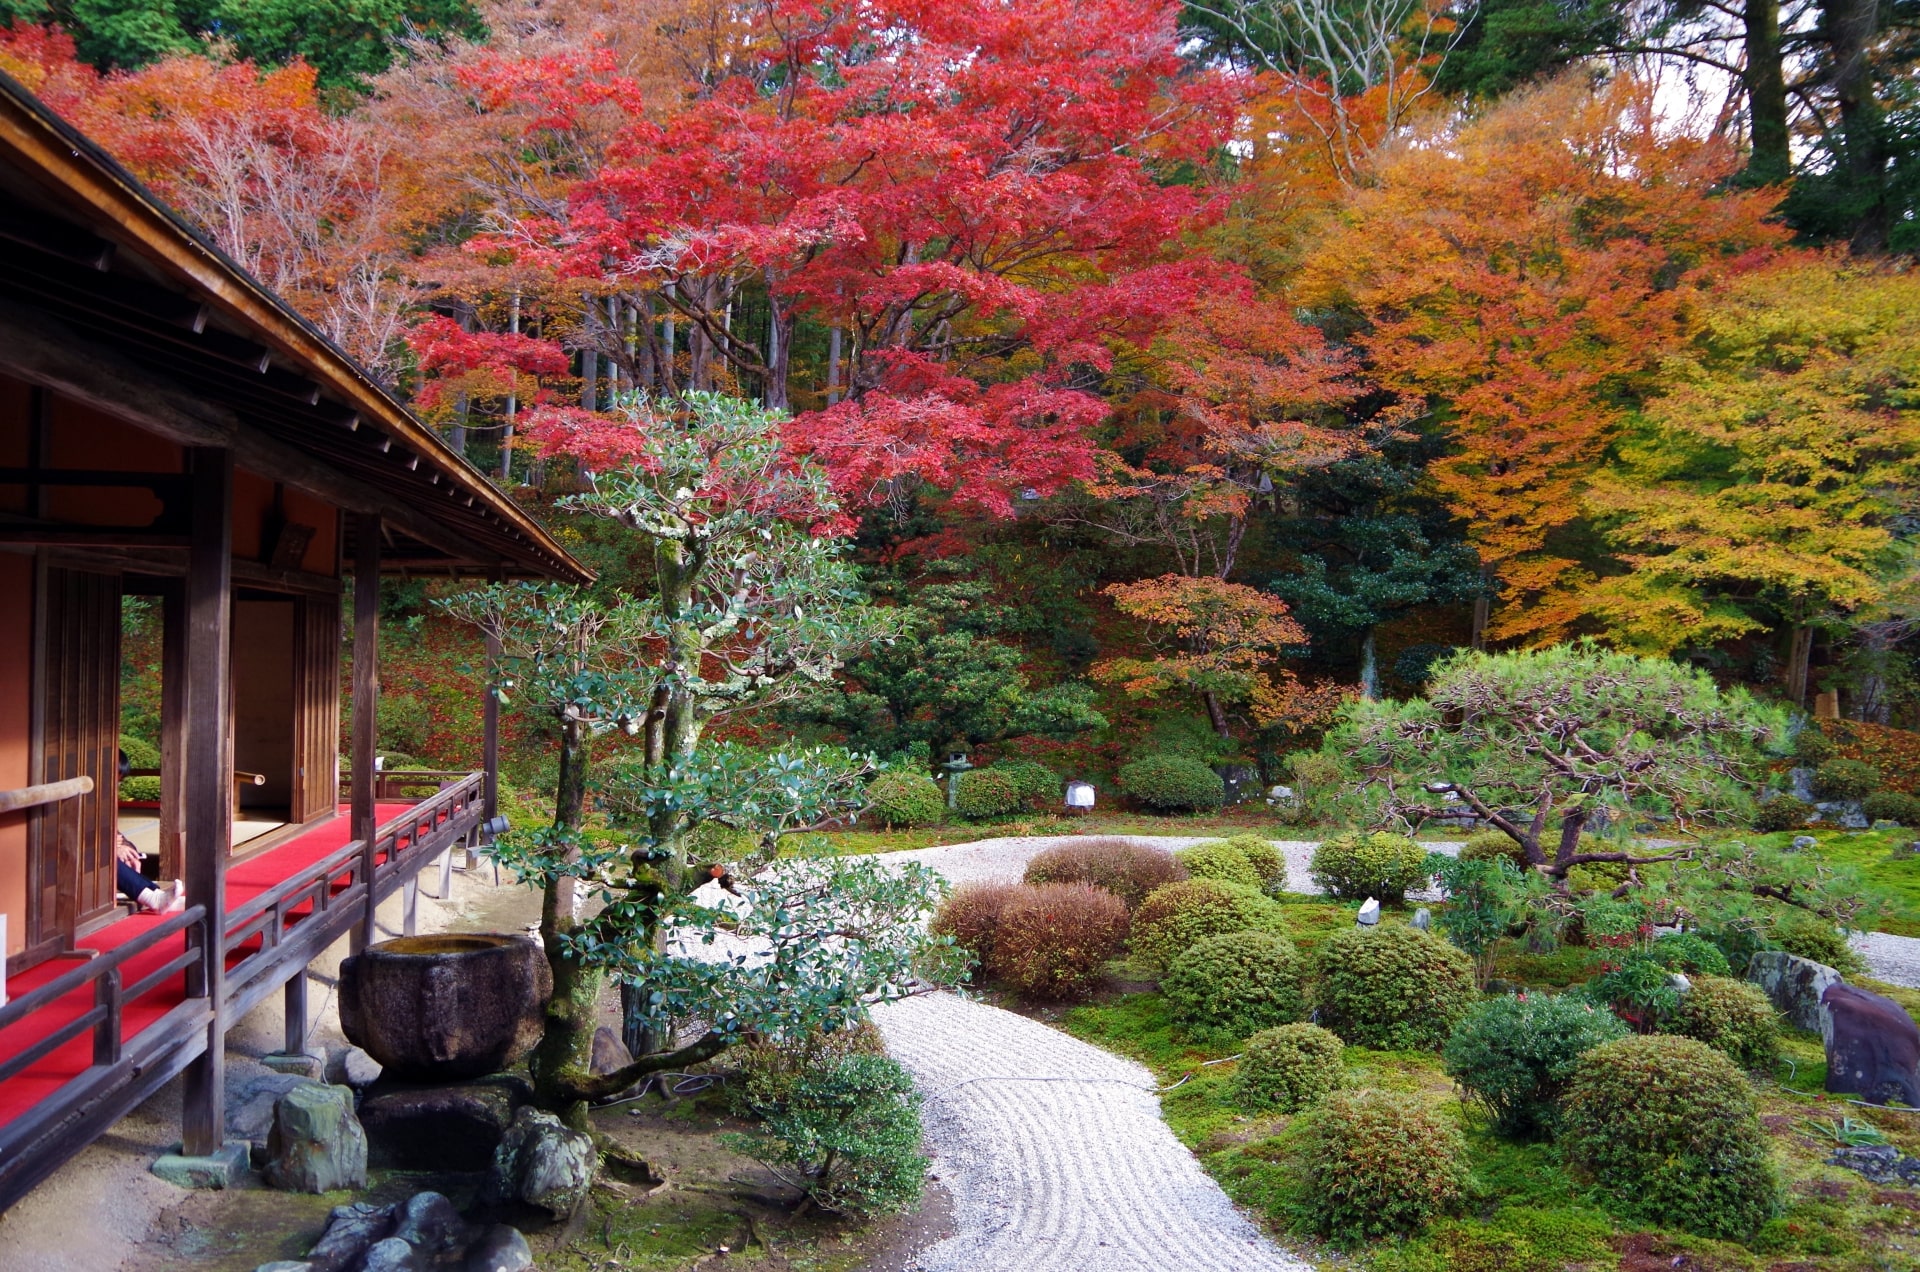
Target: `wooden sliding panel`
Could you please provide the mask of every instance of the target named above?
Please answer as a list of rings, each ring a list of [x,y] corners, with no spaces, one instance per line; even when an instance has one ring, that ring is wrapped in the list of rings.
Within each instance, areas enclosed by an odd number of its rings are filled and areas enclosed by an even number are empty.
[[[114,908],[117,817],[121,582],[119,574],[45,565],[42,572],[38,661],[39,782],[58,782],[86,775],[94,780],[94,792],[78,798],[78,807],[50,806],[39,812],[30,844],[30,945],[71,941],[75,928],[110,912]],[[61,833],[77,834],[71,857],[63,870],[60,848]]]
[[[338,804],[339,675],[341,644],[341,606],[337,596],[308,595],[298,600],[295,621],[294,682],[294,773],[291,821],[304,822],[335,812]]]

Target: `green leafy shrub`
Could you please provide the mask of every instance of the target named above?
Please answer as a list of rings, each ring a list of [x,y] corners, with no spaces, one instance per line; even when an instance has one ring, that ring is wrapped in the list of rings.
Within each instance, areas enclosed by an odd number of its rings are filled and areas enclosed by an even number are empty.
[[[1832,758],[1819,765],[1815,770],[1812,783],[1815,793],[1825,799],[1838,800],[1860,800],[1871,794],[1882,786],[1882,775],[1879,769],[1863,761],[1841,758]]]
[[[1488,1111],[1496,1134],[1518,1139],[1552,1134],[1556,1123],[1558,1100],[1580,1057],[1591,1048],[1627,1036],[1627,1027],[1612,1013],[1577,995],[1526,994],[1493,998],[1474,1006],[1453,1030],[1442,1052],[1447,1073]]]
[[[1263,889],[1272,889],[1284,883],[1286,870],[1284,857],[1274,843],[1260,834],[1244,833],[1231,836],[1221,842],[1238,850],[1254,868]]]
[[[1080,996],[1097,980],[1104,964],[1124,949],[1128,928],[1126,905],[1116,895],[1084,882],[1018,886],[999,911],[987,969],[1022,992],[1038,998],[1062,999]]]
[[[969,950],[983,968],[990,965],[994,956],[994,939],[998,929],[1001,912],[1019,891],[1021,885],[988,882],[961,885],[941,903],[928,928],[933,935],[951,937],[955,943]]]
[[[1437,1050],[1478,998],[1471,959],[1447,942],[1411,927],[1384,925],[1374,928],[1350,928],[1337,933],[1319,949],[1315,964],[1323,1020],[1348,1043],[1386,1050]]]
[[[1827,736],[1817,722],[1808,721],[1795,736],[1793,749],[1795,757],[1803,764],[1816,767],[1835,757],[1837,749],[1835,742]]]
[[[1176,956],[1208,937],[1244,931],[1262,931],[1284,936],[1287,930],[1282,906],[1252,888],[1211,879],[1192,879],[1163,886],[1149,895],[1135,913],[1132,929],[1132,952],[1157,969],[1168,968]]]
[[[1117,774],[1122,791],[1150,808],[1165,812],[1212,811],[1224,806],[1225,786],[1219,775],[1201,761],[1187,756],[1169,754],[1148,756],[1123,766]]]
[[[959,816],[971,820],[1000,816],[1020,807],[1020,796],[1012,781],[994,767],[965,772],[950,780],[958,780],[954,809]]]
[[[1259,872],[1238,847],[1225,840],[1209,840],[1177,851],[1175,856],[1193,878],[1210,878],[1238,884],[1258,890],[1263,889],[1264,881]]]
[[[1764,833],[1783,832],[1802,828],[1815,811],[1811,804],[1784,793],[1779,793],[1757,806],[1753,819],[1754,828]]]
[[[911,770],[892,770],[879,775],[866,787],[870,814],[873,818],[888,827],[924,827],[940,824],[946,813],[945,799],[939,785],[926,774]]]
[[[723,1136],[728,1146],[755,1158],[786,1184],[799,1190],[822,1210],[859,1216],[903,1211],[919,1201],[927,1165],[920,1149],[922,1131],[912,1079],[902,1065],[882,1055],[846,1055],[803,1071],[785,1086],[779,1098],[763,1104],[748,1100],[751,1112],[763,1122],[759,1132]]]
[[[1695,1039],[1651,1034],[1611,1042],[1588,1051],[1578,1063],[1561,1102],[1560,1144],[1564,1160],[1599,1186],[1612,1209],[1629,1218],[1715,1237],[1744,1238],[1773,1216],[1777,1206],[1777,1182],[1748,1081],[1728,1057]]]
[[[1382,831],[1352,832],[1324,841],[1315,850],[1310,871],[1315,883],[1339,899],[1377,898],[1383,902],[1401,902],[1407,890],[1427,881],[1426,850],[1409,837]]]
[[[1023,758],[1011,758],[995,762],[989,771],[1000,774],[1012,785],[1021,806],[1039,810],[1050,810],[1059,806],[1064,785],[1058,775],[1037,761]]]
[[[128,777],[120,785],[118,797],[121,801],[136,803],[159,803],[162,798],[161,778],[152,776]]]
[[[1831,923],[1818,916],[1795,910],[1775,920],[1764,934],[1770,944],[1797,956],[1825,964],[1848,975],[1858,975],[1867,970],[1864,961],[1849,945],[1845,935]]]
[[[130,769],[152,769],[160,767],[161,759],[158,747],[142,738],[124,733],[118,739],[119,750],[126,756]],[[161,785],[158,776],[128,777],[119,784],[118,800],[128,802],[158,802],[161,798]]]
[[[1464,843],[1459,854],[1459,859],[1471,861],[1486,860],[1491,861],[1508,860],[1518,869],[1527,869],[1527,862],[1524,848],[1511,837],[1499,830],[1483,830],[1471,834]]]
[[[1371,1090],[1331,1093],[1311,1116],[1303,1154],[1304,1195],[1308,1217],[1316,1231],[1345,1244],[1417,1232],[1458,1205],[1468,1184],[1464,1142],[1456,1125],[1412,1097]]]
[[[1093,838],[1066,842],[1041,851],[1029,860],[1023,880],[1030,884],[1083,882],[1105,889],[1119,897],[1131,909],[1137,909],[1147,895],[1160,887],[1189,878],[1187,870],[1169,850],[1121,838]]]
[[[796,1041],[754,1040],[728,1050],[723,1062],[730,1071],[728,1090],[734,1111],[745,1116],[758,1116],[757,1111],[784,1103],[791,1088],[805,1074],[853,1055],[886,1055],[884,1042],[877,1028],[865,1019],[853,1027],[831,1030],[814,1029]]]
[[[1704,1042],[1750,1070],[1773,1064],[1779,1053],[1779,1021],[1770,1000],[1757,986],[1723,976],[1703,975],[1694,980],[1665,1024],[1666,1031]]]
[[[1334,1033],[1313,1024],[1292,1023],[1263,1029],[1248,1037],[1229,1088],[1229,1097],[1236,1106],[1251,1112],[1273,1110],[1292,1113],[1307,1107],[1343,1085],[1342,1042]]]
[[[1300,1020],[1306,1011],[1299,955],[1290,940],[1267,931],[1242,931],[1205,938],[1174,957],[1160,985],[1176,1021],[1196,1037],[1236,1040],[1266,1028]]]
[[[1650,953],[1655,962],[1664,968],[1691,976],[1729,977],[1733,974],[1724,952],[1695,932],[1684,932],[1661,937],[1653,942]]]
[[[1920,826],[1920,798],[1905,792],[1879,789],[1862,800],[1862,812],[1869,818],[1876,821],[1885,820],[1906,827]]]

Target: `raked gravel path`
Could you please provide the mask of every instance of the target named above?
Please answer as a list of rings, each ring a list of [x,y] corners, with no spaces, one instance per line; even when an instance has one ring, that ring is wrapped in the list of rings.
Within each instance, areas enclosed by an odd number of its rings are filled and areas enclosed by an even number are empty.
[[[1009,1011],[942,993],[877,1007],[873,1014],[891,1053],[911,1071],[926,1100],[923,1117],[936,1171],[954,1199],[957,1234],[920,1253],[913,1267],[925,1272],[1306,1272],[1311,1266],[1276,1247],[1237,1209],[1169,1130],[1160,1113],[1153,1076],[1146,1068]],[[1029,858],[1059,837],[1001,839],[893,854],[888,859],[923,862],[956,883],[1019,879]],[[1310,844],[1285,844],[1291,875],[1298,862],[1301,883]],[[1193,837],[1136,837],[1171,848],[1197,842]]]
[[[1873,977],[1896,986],[1920,988],[1920,938],[1875,932],[1854,934],[1849,943],[1864,958]]]

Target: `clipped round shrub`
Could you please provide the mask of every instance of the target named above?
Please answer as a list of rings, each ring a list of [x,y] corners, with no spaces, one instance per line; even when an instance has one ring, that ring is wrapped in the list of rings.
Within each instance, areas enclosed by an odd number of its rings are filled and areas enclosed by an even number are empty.
[[[1199,1039],[1238,1040],[1263,1029],[1300,1020],[1306,1013],[1300,958],[1291,941],[1274,933],[1250,930],[1205,938],[1174,957],[1159,986],[1177,1023]]]
[[[1802,828],[1815,811],[1812,805],[1793,796],[1783,793],[1779,793],[1757,806],[1753,819],[1754,828],[1764,833],[1784,832]]]
[[[1354,927],[1338,932],[1321,946],[1315,962],[1323,1020],[1348,1043],[1386,1050],[1436,1050],[1445,1042],[1455,1026],[1478,999],[1471,958],[1449,943],[1412,927],[1383,925],[1375,928]]]
[[[1816,722],[1808,722],[1795,737],[1793,750],[1796,758],[1805,765],[1818,766],[1835,757],[1837,748],[1834,741],[1828,737]]]
[[[1247,1039],[1229,1087],[1229,1099],[1242,1110],[1296,1112],[1314,1103],[1343,1085],[1342,1040],[1326,1029],[1308,1023],[1293,1023],[1260,1030]]]
[[[1124,902],[1111,893],[1084,882],[1018,886],[999,911],[988,970],[1023,993],[1037,998],[1064,999],[1082,995],[1096,982],[1105,963],[1124,950],[1129,920]]]
[[[1285,882],[1286,860],[1273,842],[1258,834],[1242,833],[1220,841],[1239,850],[1258,874],[1263,889],[1271,889]]]
[[[1442,1052],[1446,1072],[1488,1112],[1496,1133],[1516,1140],[1552,1134],[1557,1121],[1558,1101],[1580,1057],[1593,1047],[1625,1037],[1630,1031],[1616,1015],[1577,995],[1527,994],[1493,998],[1474,1006],[1451,1032]]]
[[[1817,916],[1796,911],[1776,921],[1766,934],[1770,944],[1797,956],[1828,965],[1847,975],[1858,975],[1866,970],[1864,961],[1848,943],[1846,936],[1831,923]]]
[[[1004,774],[993,768],[985,768],[957,775],[958,787],[955,798],[954,810],[960,816],[969,820],[999,816],[1013,811],[1021,805],[1020,796],[1013,783]]]
[[[1777,1015],[1765,993],[1753,985],[1724,976],[1704,975],[1693,980],[1690,988],[1680,996],[1679,1005],[1665,1023],[1666,1031],[1706,1043],[1749,1070],[1769,1065],[1777,1059],[1779,1050],[1779,1025]]]
[[[1238,847],[1225,840],[1209,840],[1177,851],[1175,856],[1193,878],[1210,878],[1238,884],[1258,890],[1263,889],[1264,881],[1259,872]]]
[[[1029,860],[1023,879],[1028,884],[1083,882],[1102,888],[1118,896],[1131,909],[1136,909],[1149,893],[1165,885],[1188,879],[1188,871],[1171,852],[1158,847],[1120,838],[1102,838],[1069,841],[1044,850]]]
[[[1315,850],[1310,870],[1316,884],[1340,899],[1376,898],[1384,902],[1403,900],[1407,890],[1426,882],[1426,850],[1411,838],[1383,831],[1347,833],[1322,842]]]
[[[1309,1220],[1319,1233],[1348,1244],[1418,1231],[1459,1204],[1468,1182],[1464,1141],[1456,1125],[1415,1098],[1371,1089],[1330,1094],[1311,1117],[1303,1152],[1304,1197]]]
[[[1012,785],[1021,806],[1036,809],[1051,809],[1059,804],[1062,793],[1062,781],[1054,772],[1036,761],[1023,758],[1012,758],[995,762],[989,771],[1000,774]]]
[[[1822,763],[1815,770],[1812,783],[1815,793],[1826,799],[1837,800],[1860,800],[1879,789],[1883,780],[1879,769],[1863,761],[1834,757]]]
[[[1516,868],[1525,870],[1528,866],[1524,848],[1512,838],[1499,830],[1483,830],[1471,834],[1465,841],[1459,854],[1462,860],[1510,861]]]
[[[1920,827],[1920,798],[1905,792],[1889,790],[1881,790],[1868,795],[1862,802],[1862,811],[1869,819],[1890,821],[1904,827]]]
[[[1165,812],[1213,811],[1222,807],[1225,801],[1225,785],[1219,775],[1201,761],[1182,755],[1151,755],[1130,763],[1119,769],[1118,780],[1122,791],[1150,808]]]
[[[983,968],[990,966],[994,955],[994,941],[1002,910],[1020,890],[1022,885],[988,882],[961,885],[942,902],[929,925],[931,935],[952,937],[955,943],[969,950]]]
[[[867,787],[868,810],[875,820],[888,827],[924,827],[940,824],[946,813],[944,796],[938,784],[926,774],[911,770],[892,770],[878,775]]]
[[[1156,969],[1167,969],[1179,954],[1208,937],[1246,931],[1260,931],[1285,936],[1286,927],[1283,907],[1254,889],[1213,879],[1192,879],[1163,886],[1149,895],[1134,914],[1131,945],[1134,953]]]
[[[1626,1217],[1715,1237],[1741,1238],[1771,1218],[1777,1207],[1777,1181],[1747,1079],[1727,1056],[1694,1039],[1659,1034],[1625,1038],[1590,1050],[1579,1061],[1561,1103],[1560,1146],[1564,1160],[1599,1186],[1612,1209]]]
[[[1693,976],[1727,977],[1733,974],[1724,951],[1693,931],[1661,936],[1651,947],[1652,958],[1663,968]]]

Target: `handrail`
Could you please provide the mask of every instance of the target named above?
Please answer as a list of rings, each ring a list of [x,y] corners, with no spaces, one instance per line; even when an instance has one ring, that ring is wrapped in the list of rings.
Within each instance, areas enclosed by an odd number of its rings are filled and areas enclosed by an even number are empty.
[[[0,1081],[4,1081],[57,1048],[90,1029],[95,1035],[95,1064],[111,1063],[117,1059],[124,1040],[119,1037],[123,1004],[153,990],[171,971],[186,971],[201,958],[200,949],[204,945],[207,909],[197,904],[118,947],[77,965],[71,970],[0,1008],[0,1032],[92,983],[96,983],[95,1006],[0,1063]],[[185,929],[198,926],[201,930],[201,942],[189,942],[189,953],[137,982],[129,991],[121,985],[120,966]],[[204,990],[195,993],[195,978],[189,977],[187,998],[204,997]]]
[[[83,775],[75,778],[0,792],[0,813],[12,812],[55,803],[74,797],[91,793],[94,789],[93,777]]]

